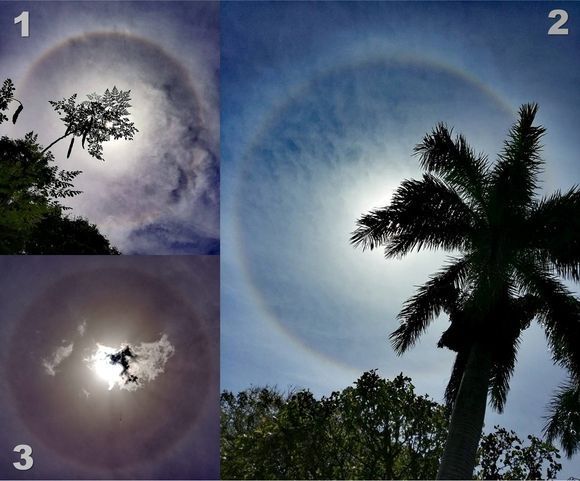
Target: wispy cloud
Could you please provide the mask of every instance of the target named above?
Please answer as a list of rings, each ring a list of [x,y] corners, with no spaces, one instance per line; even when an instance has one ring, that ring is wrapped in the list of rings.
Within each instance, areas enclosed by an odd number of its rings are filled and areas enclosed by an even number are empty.
[[[74,345],[75,344],[71,343],[70,344],[57,348],[50,359],[42,359],[42,365],[48,375],[55,376],[57,372],[56,370],[59,365],[67,358],[72,354]]]
[[[87,328],[87,321],[85,320],[83,320],[83,322],[77,326],[77,330],[79,334],[81,337],[84,336],[85,333]]]

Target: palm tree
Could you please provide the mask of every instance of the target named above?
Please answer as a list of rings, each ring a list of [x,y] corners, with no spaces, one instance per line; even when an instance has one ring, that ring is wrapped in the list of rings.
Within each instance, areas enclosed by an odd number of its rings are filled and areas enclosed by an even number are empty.
[[[550,407],[550,418],[544,429],[547,438],[549,442],[559,439],[561,445],[569,459],[580,447],[580,384],[577,379],[571,378],[568,383],[561,387],[552,400]]]
[[[540,155],[545,128],[533,125],[538,105],[528,104],[519,109],[519,118],[510,130],[496,164],[490,164],[485,155],[476,154],[461,135],[454,137],[445,124],[438,124],[414,150],[425,172],[421,180],[404,180],[392,197],[390,205],[374,210],[360,218],[351,238],[351,244],[370,250],[383,245],[386,258],[401,257],[416,249],[441,249],[453,252],[454,256],[406,301],[398,317],[401,325],[389,336],[395,349],[400,355],[413,346],[432,320],[442,312],[449,314],[450,326],[442,335],[438,345],[457,352],[446,393],[447,401],[452,409],[449,432],[438,475],[438,479],[470,479],[475,465],[476,451],[483,425],[488,393],[493,407],[501,412],[504,406],[522,332],[536,319],[545,330],[554,361],[568,369],[576,379],[580,379],[580,303],[563,283],[565,279],[580,280],[580,189],[576,187],[538,199],[539,177],[544,163]]]

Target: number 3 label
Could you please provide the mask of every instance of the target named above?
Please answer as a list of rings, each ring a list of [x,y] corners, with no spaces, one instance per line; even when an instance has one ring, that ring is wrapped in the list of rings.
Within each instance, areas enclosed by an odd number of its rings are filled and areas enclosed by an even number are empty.
[[[28,470],[32,468],[33,464],[32,452],[32,448],[28,445],[24,444],[20,444],[14,448],[14,452],[20,452],[20,461],[13,463],[15,469],[20,470]]]

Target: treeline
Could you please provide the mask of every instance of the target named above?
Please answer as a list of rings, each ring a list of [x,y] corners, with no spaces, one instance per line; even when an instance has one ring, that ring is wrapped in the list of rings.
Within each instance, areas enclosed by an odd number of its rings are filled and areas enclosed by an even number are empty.
[[[435,479],[446,438],[449,418],[449,409],[426,396],[416,395],[411,379],[401,374],[392,380],[384,380],[374,371],[363,373],[353,386],[318,399],[307,390],[284,393],[273,387],[251,388],[236,394],[225,390],[221,396],[221,478],[226,479]],[[496,426],[494,431],[482,437],[478,452],[478,464],[474,479],[554,479],[561,468],[559,452],[555,447],[530,434],[524,442],[512,431]]]

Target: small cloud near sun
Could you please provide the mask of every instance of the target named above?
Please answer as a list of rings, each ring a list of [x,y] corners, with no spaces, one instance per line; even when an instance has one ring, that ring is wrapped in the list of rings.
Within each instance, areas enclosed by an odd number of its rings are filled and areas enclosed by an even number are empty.
[[[73,351],[74,343],[67,344],[69,345],[58,347],[50,360],[43,359],[42,364],[48,374],[52,376],[56,376],[56,369],[61,363],[65,359],[70,356]]]
[[[81,337],[85,334],[86,330],[87,324],[86,320],[82,320],[84,321],[77,327],[77,330],[79,334]]]
[[[112,390],[116,385],[119,389],[134,391],[142,387],[146,383],[154,380],[160,373],[164,372],[164,367],[167,361],[173,354],[175,350],[173,346],[169,341],[165,333],[158,341],[149,343],[142,343],[138,345],[123,344],[117,348],[106,346],[98,343],[95,351],[90,357],[85,359],[88,366],[97,376],[108,383],[108,389]]]

